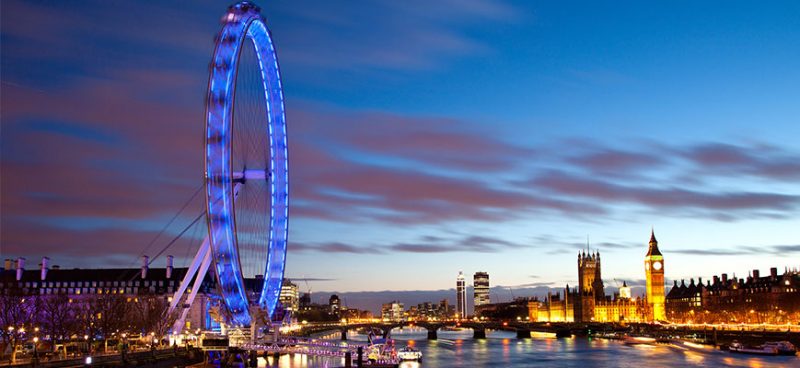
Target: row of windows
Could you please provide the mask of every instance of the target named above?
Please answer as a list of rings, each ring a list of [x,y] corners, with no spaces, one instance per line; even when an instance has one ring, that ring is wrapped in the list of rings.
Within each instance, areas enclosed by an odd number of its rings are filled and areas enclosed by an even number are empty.
[[[37,288],[39,295],[78,295],[101,294],[129,294],[150,293],[154,293],[157,291],[155,286],[152,286],[144,288],[65,288]],[[177,289],[177,287],[170,287],[167,291],[161,290],[157,290],[160,292],[174,293]],[[37,291],[24,288],[23,293],[27,294],[30,292],[36,293]]]
[[[166,286],[164,280],[154,281],[147,280],[145,281],[90,281],[80,281],[62,282],[58,281],[28,282],[21,283],[11,282],[7,286],[11,287],[17,284],[22,287],[32,288],[43,287],[41,288],[66,287],[76,288],[91,287],[95,288],[100,287],[143,287],[157,286],[160,287]],[[169,286],[176,286],[176,280],[169,280],[166,284]],[[5,283],[0,283],[0,287],[6,287]]]

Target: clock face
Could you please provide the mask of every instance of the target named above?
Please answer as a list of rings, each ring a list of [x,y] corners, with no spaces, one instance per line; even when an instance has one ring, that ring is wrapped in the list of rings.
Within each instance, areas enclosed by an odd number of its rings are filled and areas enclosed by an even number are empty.
[[[657,262],[659,261],[653,263],[653,267],[655,270],[659,270],[663,267],[662,266],[661,262]]]

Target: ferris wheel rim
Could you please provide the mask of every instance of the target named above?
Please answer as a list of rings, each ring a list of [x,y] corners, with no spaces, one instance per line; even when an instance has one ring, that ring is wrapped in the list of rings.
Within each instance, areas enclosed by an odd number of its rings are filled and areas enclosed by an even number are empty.
[[[250,3],[244,2],[231,6],[223,18],[223,28],[218,35],[210,68],[206,108],[205,172],[206,180],[206,203],[209,238],[216,272],[215,276],[232,325],[245,326],[250,324],[249,303],[244,284],[239,249],[234,201],[237,194],[248,178],[268,180],[270,187],[269,237],[263,284],[258,304],[266,309],[271,318],[277,303],[284,271],[288,230],[288,152],[286,142],[286,128],[285,109],[276,52],[266,23],[258,8]],[[243,45],[247,40],[251,40],[256,51],[267,110],[265,123],[269,130],[269,167],[264,167],[261,174],[245,168],[241,173],[232,171],[233,156],[232,142],[236,84],[240,58]]]

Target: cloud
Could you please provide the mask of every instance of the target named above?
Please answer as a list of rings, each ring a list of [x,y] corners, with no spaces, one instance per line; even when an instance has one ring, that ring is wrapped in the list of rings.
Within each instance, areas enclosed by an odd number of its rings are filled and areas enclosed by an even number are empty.
[[[764,245],[760,246],[746,245],[735,245],[722,249],[716,248],[712,249],[697,247],[699,248],[680,249],[670,250],[671,253],[707,256],[733,256],[756,255],[771,254],[777,256],[785,256],[797,253],[800,253],[800,245]]]
[[[296,277],[286,276],[286,278],[290,280],[294,280],[296,282],[321,282],[336,281],[339,279],[333,278],[325,278],[303,277]]]
[[[503,2],[471,0],[454,2],[450,1],[432,3],[416,1],[406,2],[381,1],[364,4],[339,4],[323,1],[307,1],[303,4],[294,3],[290,7],[266,5],[272,15],[274,36],[281,47],[281,55],[286,64],[303,67],[323,79],[331,70],[352,73],[369,73],[377,70],[406,71],[426,70],[436,68],[454,59],[481,54],[492,48],[491,44],[464,31],[475,25],[489,23],[501,24],[518,17],[517,11]],[[289,18],[293,22],[281,22]]]
[[[642,171],[658,169],[664,166],[667,162],[664,157],[650,153],[620,150],[608,147],[597,147],[588,152],[578,155],[568,157],[566,160],[574,166],[587,170],[594,173],[609,175],[619,175],[637,173]]]
[[[516,289],[517,288],[530,288],[547,287],[551,287],[556,284],[554,283],[556,282],[535,282],[531,283],[526,283],[512,286]]]
[[[800,178],[800,154],[788,152],[779,148],[760,144],[748,146],[718,143],[706,143],[693,146],[682,151],[683,157],[695,164],[702,171],[719,175],[748,175],[771,180],[792,180]]]
[[[469,123],[443,119],[404,116],[395,114],[320,109],[312,105],[294,110],[293,130],[294,144],[290,145],[291,160],[296,166],[293,193],[303,201],[296,205],[302,215],[317,216],[328,220],[351,221],[355,219],[408,224],[438,223],[459,220],[499,221],[520,217],[523,213],[566,212],[586,215],[603,213],[597,206],[541,196],[533,192],[510,188],[474,175],[476,171],[507,170],[518,165],[522,153],[530,150],[490,137]],[[348,208],[347,218],[325,208]],[[476,151],[489,153],[475,156]]]
[[[577,175],[555,170],[551,170],[537,176],[529,182],[529,186],[538,187],[559,196],[576,197],[607,203],[626,203],[637,204],[658,211],[668,211],[680,213],[691,213],[705,217],[712,217],[724,220],[731,220],[742,216],[755,217],[769,217],[794,212],[800,203],[800,196],[796,195],[762,192],[742,191],[700,191],[686,189],[670,185],[664,186],[624,185]]]
[[[424,254],[433,253],[467,252],[488,253],[500,252],[505,250],[531,247],[530,245],[520,244],[498,238],[483,236],[466,236],[459,238],[446,238],[427,236],[420,236],[420,242],[402,242],[386,244],[371,244],[351,245],[339,243],[301,243],[293,242],[290,246],[290,250],[302,252],[318,251],[328,253],[382,254],[411,253],[420,253]]]
[[[293,252],[305,252],[336,253],[359,254],[373,254],[382,253],[381,250],[370,247],[361,247],[337,242],[321,243],[313,243],[293,242],[289,245],[288,249]]]

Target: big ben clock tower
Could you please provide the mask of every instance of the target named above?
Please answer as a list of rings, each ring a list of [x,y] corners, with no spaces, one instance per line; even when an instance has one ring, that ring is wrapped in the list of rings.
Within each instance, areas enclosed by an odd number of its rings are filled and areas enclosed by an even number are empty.
[[[658,248],[658,243],[651,229],[651,237],[649,243],[649,248],[645,260],[646,286],[647,303],[649,304],[655,321],[661,321],[666,320],[665,305],[665,289],[663,256]]]

